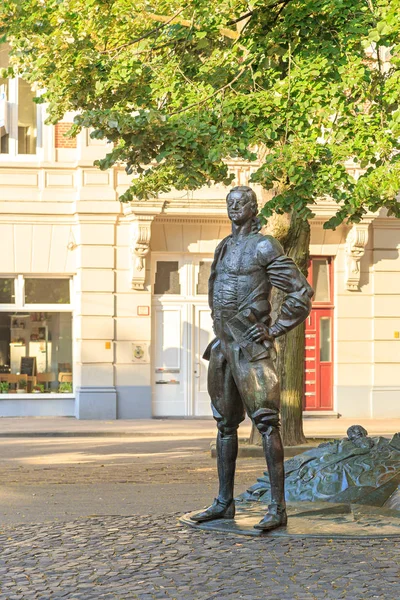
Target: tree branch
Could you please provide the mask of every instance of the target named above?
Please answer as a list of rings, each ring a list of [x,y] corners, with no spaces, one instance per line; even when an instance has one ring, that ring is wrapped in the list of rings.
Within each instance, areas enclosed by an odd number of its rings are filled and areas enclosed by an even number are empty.
[[[235,83],[252,64],[255,61],[253,60],[240,71],[231,81],[220,88],[216,90],[211,94],[205,98],[182,109],[178,111],[171,113],[170,117],[187,111],[193,108],[200,106],[217,95],[221,92],[230,87]]]
[[[255,10],[251,10],[237,18],[229,21],[227,23],[228,26],[234,25],[245,19],[252,16],[256,11]],[[280,5],[283,4],[287,4],[287,3],[292,0],[277,0],[277,1],[267,5],[263,8],[268,9],[270,9],[275,8]]]
[[[100,54],[108,53],[112,52],[117,51],[117,52],[129,46],[137,43],[147,38],[156,33],[168,25],[176,21],[177,17],[183,12],[184,8],[182,8],[172,17],[165,17],[165,21],[162,21],[162,24],[149,31],[138,37],[115,48],[115,47],[107,51],[100,52]],[[145,13],[149,16],[151,14]]]
[[[374,7],[372,1],[373,0],[367,0],[367,3],[370,10],[373,15],[374,13]]]
[[[283,4],[282,5],[278,12],[274,21],[274,23],[275,23],[285,8],[291,1],[292,0],[283,0],[282,2],[278,2],[275,6],[278,6],[279,4]]]
[[[227,23],[228,26],[234,25],[243,20],[253,15],[254,11],[250,11],[236,19],[232,20]]]
[[[171,18],[170,17],[146,12],[146,16],[155,21],[160,22],[167,24],[172,24],[176,23],[186,27],[193,27],[192,21],[187,20],[179,18],[178,15],[185,9],[182,9],[178,14]],[[239,37],[239,33],[233,30],[225,28],[220,28],[219,33],[231,39],[235,40]],[[197,29],[199,27],[194,27]]]
[[[287,111],[286,122],[285,133],[284,144],[282,145],[285,145],[287,141],[289,125],[289,119],[288,115],[289,109],[289,104],[291,97],[291,63],[292,59],[291,54],[292,54],[291,49],[291,44],[289,41],[288,56],[288,83],[287,104]]]

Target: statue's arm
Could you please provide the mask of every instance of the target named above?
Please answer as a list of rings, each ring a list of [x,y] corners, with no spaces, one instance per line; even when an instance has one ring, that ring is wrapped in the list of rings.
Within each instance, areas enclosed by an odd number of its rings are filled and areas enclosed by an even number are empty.
[[[208,283],[208,298],[209,306],[211,310],[211,316],[213,320],[213,300],[214,284],[216,276],[216,270],[217,264],[221,256],[223,250],[229,238],[229,236],[221,241],[216,248],[214,255],[214,259],[211,266],[210,275]]]
[[[283,250],[280,244],[273,238],[266,238],[264,242],[260,245],[260,258],[264,265],[269,279],[272,285],[286,293],[286,297],[282,303],[280,312],[274,324],[270,327],[269,332],[272,337],[276,338],[286,333],[304,321],[310,313],[312,306],[312,299],[314,292],[304,276],[292,259],[283,254]]]

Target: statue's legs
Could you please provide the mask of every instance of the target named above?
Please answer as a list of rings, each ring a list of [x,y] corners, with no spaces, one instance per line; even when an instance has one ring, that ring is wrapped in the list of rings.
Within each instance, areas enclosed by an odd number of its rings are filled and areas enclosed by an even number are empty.
[[[237,431],[239,424],[244,418],[245,414],[243,404],[232,376],[230,368],[218,345],[211,352],[208,376],[208,387],[212,403],[213,416],[217,422],[218,431],[216,448],[217,452],[217,464],[219,483],[219,494],[211,506],[191,517],[195,521],[200,522],[223,518],[233,518],[235,514],[234,491],[234,480],[237,454],[238,450],[238,438]]]
[[[253,420],[262,435],[263,447],[267,465],[271,489],[271,503],[268,507],[268,512],[259,524],[255,525],[256,528],[264,530],[270,530],[287,524],[287,519],[284,486],[284,454],[282,441],[279,429],[279,412],[268,409],[261,409],[252,415]]]
[[[217,465],[219,484],[218,500],[222,503],[229,504],[233,500],[234,490],[234,481],[237,455],[238,453],[238,440],[237,427],[235,430],[229,433],[225,433],[218,431],[216,444],[217,458]]]
[[[271,487],[271,503],[268,507],[268,512],[262,521],[254,527],[264,530],[271,530],[286,524],[287,520],[284,487],[284,457],[283,446],[279,428],[280,388],[275,366],[271,359],[264,359],[252,362],[247,361],[241,353],[233,350],[229,360],[235,380],[247,412],[262,435],[264,452],[268,469]]]

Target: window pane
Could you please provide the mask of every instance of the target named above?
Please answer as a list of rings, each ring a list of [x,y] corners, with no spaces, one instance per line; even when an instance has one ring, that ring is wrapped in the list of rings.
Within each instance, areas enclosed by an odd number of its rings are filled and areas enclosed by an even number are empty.
[[[72,313],[26,312],[0,313],[0,380],[10,393],[14,393],[19,389],[27,393],[72,392]],[[24,383],[20,374],[28,376]]]
[[[15,302],[14,283],[14,279],[10,278],[0,278],[0,304],[14,304]]]
[[[198,294],[208,294],[208,281],[210,276],[211,266],[211,261],[201,261],[199,265],[199,270],[197,287],[196,292]]]
[[[32,99],[37,95],[31,89],[30,84],[20,79],[18,81],[18,154],[36,154],[37,125],[36,106]]]
[[[7,105],[8,95],[8,80],[0,78],[0,154],[9,154],[9,139],[8,126],[9,126],[7,117],[8,115],[8,109]],[[1,59],[0,61],[0,67],[1,65]],[[1,52],[0,55],[1,58]]]
[[[320,322],[320,362],[331,362],[331,317],[321,317]]]
[[[312,259],[313,279],[313,286],[315,291],[315,295],[313,299],[314,302],[330,302],[329,271],[329,264],[327,259]]]
[[[41,279],[25,278],[25,304],[70,304],[70,279]]]
[[[157,261],[157,266],[154,290],[154,294],[180,294],[181,290],[179,280],[179,265],[178,261]]]

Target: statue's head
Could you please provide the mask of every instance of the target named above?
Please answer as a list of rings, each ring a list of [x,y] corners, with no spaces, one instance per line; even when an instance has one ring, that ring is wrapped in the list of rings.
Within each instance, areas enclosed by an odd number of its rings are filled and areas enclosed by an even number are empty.
[[[347,431],[348,440],[352,442],[356,446],[362,448],[371,448],[374,444],[373,440],[367,437],[368,433],[366,429],[360,425],[352,425]]]
[[[366,429],[360,425],[354,425],[350,427],[349,427],[347,431],[347,435],[349,440],[353,441],[360,438],[367,437],[368,433]]]
[[[255,193],[249,186],[236,186],[229,192],[226,199],[227,203],[228,216],[232,222],[238,225],[242,225],[251,219],[254,223],[253,229],[258,232],[261,227],[257,218],[258,208],[257,198]]]

